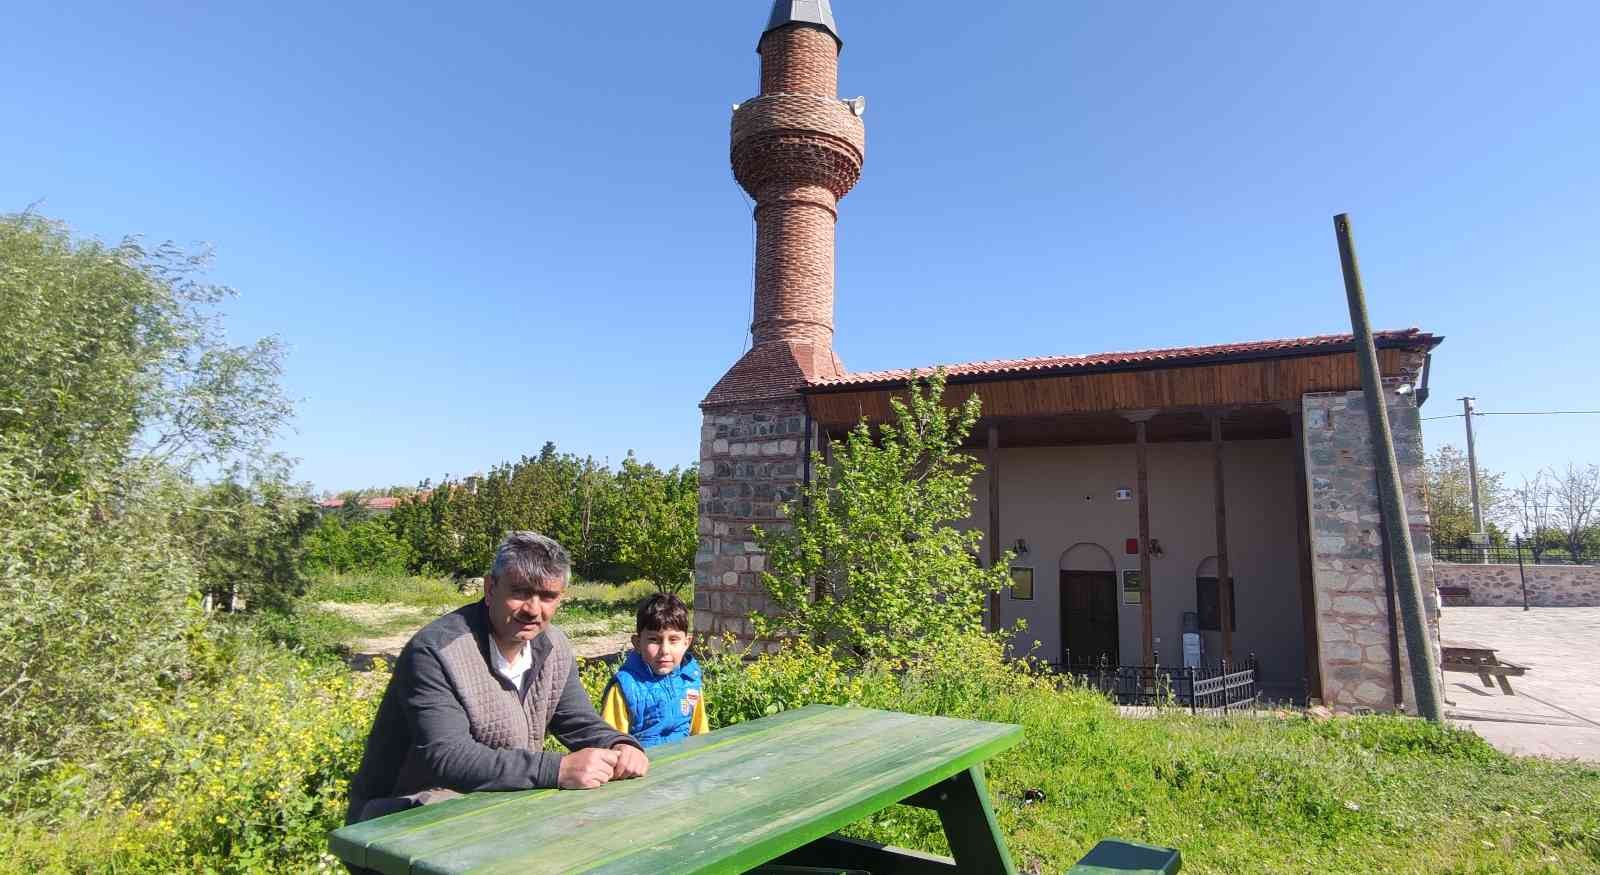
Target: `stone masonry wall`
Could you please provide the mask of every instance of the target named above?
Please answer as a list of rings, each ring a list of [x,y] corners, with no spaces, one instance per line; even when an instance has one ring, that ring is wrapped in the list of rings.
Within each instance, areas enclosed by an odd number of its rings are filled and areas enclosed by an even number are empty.
[[[730,632],[743,646],[755,642],[749,615],[767,609],[768,600],[760,579],[766,562],[751,533],[752,525],[768,530],[786,525],[779,505],[796,497],[805,476],[806,431],[809,426],[802,402],[798,398],[711,409],[704,411],[701,436],[699,544],[695,573],[694,625],[697,633],[717,637]]]
[[[1379,495],[1363,391],[1307,394],[1302,401],[1319,656],[1325,704],[1341,709],[1393,710],[1393,691]],[[1425,478],[1421,425],[1413,395],[1398,395],[1387,385],[1385,391],[1410,528],[1433,647],[1438,648],[1438,615],[1428,518],[1423,493]],[[1398,629],[1403,697],[1408,711],[1414,707],[1403,631]],[[1394,606],[1397,625],[1401,619],[1397,601]]]
[[[1526,574],[1528,603],[1532,607],[1600,607],[1600,566],[1567,566],[1526,564],[1521,571]],[[1523,585],[1518,566],[1513,564],[1456,564],[1438,563],[1435,567],[1439,587],[1465,587],[1471,592],[1464,604],[1472,606],[1521,606],[1523,602]]]

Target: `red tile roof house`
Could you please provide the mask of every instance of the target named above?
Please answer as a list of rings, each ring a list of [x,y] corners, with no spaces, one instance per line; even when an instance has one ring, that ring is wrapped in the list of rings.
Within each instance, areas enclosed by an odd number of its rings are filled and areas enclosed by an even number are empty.
[[[376,513],[389,513],[409,498],[379,496],[358,499],[364,509]],[[347,500],[334,498],[320,501],[319,506],[324,511],[338,510],[345,506]]]
[[[988,562],[1013,548],[1015,585],[990,602],[990,621],[1005,625],[1024,618],[1038,658],[1060,665],[1183,666],[1188,658],[1213,666],[1256,658],[1257,679],[1269,697],[1319,699],[1337,708],[1391,710],[1412,697],[1385,565],[1375,467],[1351,335],[1334,335],[1144,351],[945,364],[954,402],[978,392],[984,412],[970,443],[987,467],[974,486],[975,512],[967,524],[984,529]],[[749,530],[780,525],[779,507],[809,475],[808,457],[861,420],[883,421],[891,394],[934,367],[851,374],[833,351],[834,235],[839,202],[859,178],[866,150],[859,104],[837,99],[837,60],[842,44],[828,2],[779,0],[760,43],[761,91],[733,111],[731,159],[736,178],[756,201],[757,253],[752,345],[701,402],[701,502],[694,619],[700,630],[754,640],[748,616],[768,605],[759,579],[766,563]],[[1428,358],[1442,338],[1413,329],[1377,334],[1380,364],[1424,592],[1434,592],[1418,404],[1425,400]],[[1186,622],[1199,630],[1186,657]],[[1437,607],[1430,607],[1434,647],[1437,643]]]

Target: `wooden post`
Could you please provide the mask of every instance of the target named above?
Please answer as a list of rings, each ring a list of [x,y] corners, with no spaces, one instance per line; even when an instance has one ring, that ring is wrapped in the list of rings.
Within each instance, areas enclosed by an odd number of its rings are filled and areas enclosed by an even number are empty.
[[[1155,651],[1153,631],[1153,583],[1151,576],[1149,497],[1147,417],[1136,420],[1136,444],[1140,569],[1143,590],[1142,637],[1144,666],[1155,666]]]
[[[1296,409],[1290,412],[1291,428],[1295,458],[1295,507],[1298,569],[1301,601],[1308,698],[1323,699],[1323,694],[1320,670],[1320,647],[1311,552],[1310,526],[1303,427],[1303,414]]]
[[[1211,434],[1214,460],[1214,482],[1218,588],[1223,658],[1229,661],[1233,660],[1232,583],[1228,548],[1222,428],[1222,412],[1211,414]]]
[[[988,523],[987,540],[989,564],[992,569],[1000,562],[1001,550],[999,537],[1000,517],[999,467],[998,460],[999,438],[997,426],[992,424],[987,428],[987,446],[986,461],[988,496]],[[999,592],[989,594],[989,631],[997,631],[1000,627],[1000,607]]]

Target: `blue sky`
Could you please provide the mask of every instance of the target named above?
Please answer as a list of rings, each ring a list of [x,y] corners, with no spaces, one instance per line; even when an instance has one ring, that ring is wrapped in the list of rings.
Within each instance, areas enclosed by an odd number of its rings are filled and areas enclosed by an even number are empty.
[[[764,0],[691,4],[276,4],[229,12],[176,3],[28,4],[11,9],[0,42],[8,66],[0,96],[0,211],[37,207],[86,234],[214,244],[215,278],[242,291],[227,313],[238,339],[278,333],[291,349],[285,383],[301,403],[295,430],[279,442],[318,488],[348,488],[465,474],[553,442],[617,462],[628,449],[664,465],[696,458],[699,398],[744,349],[753,242],[747,203],[726,168],[729,106],[756,92],[756,40],[770,5]],[[1069,2],[925,3],[835,0],[844,39],[841,92],[869,96],[867,170],[841,211],[836,346],[850,369],[1245,340],[1348,330],[1330,216],[1351,212],[1375,323],[1443,333],[1427,415],[1446,415],[1467,392],[1486,410],[1600,409],[1595,332],[1600,317],[1600,68],[1593,56],[1600,6],[1594,3],[1096,4]],[[1514,473],[1600,458],[1599,417],[1486,417],[1477,424],[1484,466]],[[1461,441],[1460,419],[1429,422],[1429,445]]]

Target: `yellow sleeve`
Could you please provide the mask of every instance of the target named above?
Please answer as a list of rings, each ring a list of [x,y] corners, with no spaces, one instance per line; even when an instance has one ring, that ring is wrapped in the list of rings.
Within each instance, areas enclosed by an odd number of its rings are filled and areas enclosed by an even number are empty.
[[[613,683],[609,685],[604,693],[600,715],[604,721],[619,732],[628,733],[630,729],[630,723],[627,705],[619,686]]]
[[[691,720],[690,735],[696,735],[704,734],[711,731],[708,718],[706,712],[704,691],[697,699],[695,709]]]

